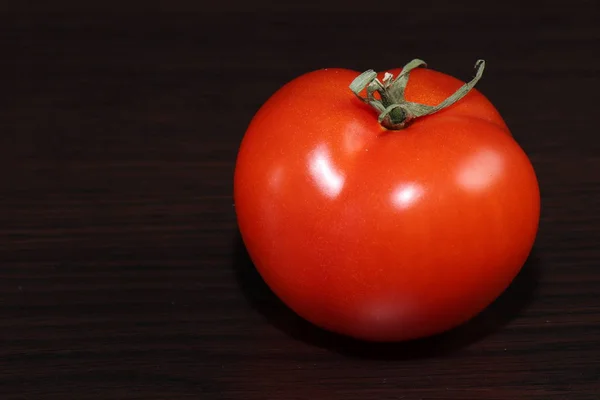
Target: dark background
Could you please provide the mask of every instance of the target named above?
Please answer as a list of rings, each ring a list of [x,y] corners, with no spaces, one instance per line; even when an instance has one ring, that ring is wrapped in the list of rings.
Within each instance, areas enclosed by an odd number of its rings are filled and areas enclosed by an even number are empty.
[[[36,6],[3,5],[0,14],[0,399],[325,399],[329,400],[442,399],[600,399],[600,154],[598,97],[600,69],[597,1],[577,1],[545,2],[545,6],[464,2],[398,2],[390,5],[302,4],[251,2],[238,6],[197,2],[149,2],[142,8],[126,2],[54,2]],[[465,80],[472,78],[475,59],[486,58],[487,70],[477,87],[497,106],[538,173],[542,196],[540,229],[533,253],[515,282],[501,298],[473,321],[441,336],[411,343],[379,345],[361,343],[322,332],[295,316],[273,297],[254,269],[238,236],[232,197],[232,177],[238,145],[254,112],[275,90],[298,75],[321,67],[345,67],[359,70],[398,67],[418,56],[432,67]]]

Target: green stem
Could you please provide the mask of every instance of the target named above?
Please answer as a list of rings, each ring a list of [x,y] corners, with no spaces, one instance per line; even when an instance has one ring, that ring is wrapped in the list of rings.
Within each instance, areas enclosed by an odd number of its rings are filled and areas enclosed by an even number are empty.
[[[379,121],[385,128],[396,130],[402,129],[409,125],[414,119],[435,113],[454,104],[468,94],[480,79],[485,67],[485,60],[478,60],[475,65],[476,75],[470,82],[466,83],[450,96],[436,106],[432,106],[406,101],[404,94],[410,73],[413,69],[426,66],[425,62],[416,58],[405,65],[394,80],[392,74],[386,73],[382,82],[377,77],[377,73],[372,70],[367,70],[354,79],[350,86],[351,91],[362,101],[370,105],[379,112]],[[366,89],[366,97],[362,97],[360,93]],[[379,93],[380,99],[375,98],[374,92]]]

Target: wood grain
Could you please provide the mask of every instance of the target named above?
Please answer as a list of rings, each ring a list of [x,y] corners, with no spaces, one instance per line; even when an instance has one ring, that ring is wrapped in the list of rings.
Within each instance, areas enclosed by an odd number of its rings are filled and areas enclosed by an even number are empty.
[[[595,129],[600,70],[598,12],[594,1],[571,1],[567,13],[562,3],[548,4],[544,10],[490,5],[491,9],[417,4],[392,24],[378,23],[376,12],[321,12],[278,5],[278,11],[246,12],[210,12],[192,1],[148,11],[106,5],[92,11],[60,2],[64,8],[14,9],[0,13],[0,130],[0,398],[5,399],[339,399],[576,400],[600,397],[600,141]],[[477,57],[487,59],[487,70],[478,87],[496,104],[537,170],[542,193],[542,215],[536,247],[522,272],[503,296],[473,321],[441,336],[405,344],[379,345],[361,343],[324,332],[299,319],[276,299],[257,274],[238,236],[232,197],[232,176],[238,145],[254,112],[278,87],[303,72],[329,66],[381,69],[401,65],[416,56],[427,61],[430,66],[467,80]]]

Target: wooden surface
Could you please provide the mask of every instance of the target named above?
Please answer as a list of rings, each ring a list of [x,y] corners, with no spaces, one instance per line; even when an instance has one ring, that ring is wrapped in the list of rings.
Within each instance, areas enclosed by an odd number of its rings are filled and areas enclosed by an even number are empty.
[[[597,129],[600,64],[597,2],[573,1],[534,9],[507,6],[469,7],[418,5],[388,23],[375,13],[306,10],[248,13],[205,12],[192,2],[145,12],[106,6],[91,13],[85,7],[5,10],[0,13],[0,298],[0,397],[4,399],[325,399],[330,400],[513,399],[599,399],[600,391],[600,145]],[[281,305],[257,275],[238,236],[232,197],[232,175],[238,145],[254,112],[276,89],[299,74],[322,67],[383,68],[399,66],[418,56],[433,67],[466,80],[472,76],[475,59],[486,58],[487,71],[478,86],[497,106],[536,168],[541,186],[543,208],[538,238],[530,260],[509,290],[477,319],[447,334],[410,344],[372,345],[337,337],[310,326]]]

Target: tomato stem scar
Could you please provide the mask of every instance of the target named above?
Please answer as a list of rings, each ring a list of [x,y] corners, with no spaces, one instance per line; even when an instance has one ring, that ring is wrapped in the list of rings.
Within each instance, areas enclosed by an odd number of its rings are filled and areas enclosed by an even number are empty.
[[[386,73],[382,81],[377,78],[377,73],[373,70],[367,70],[354,79],[350,85],[350,89],[359,99],[372,107],[379,112],[378,122],[387,129],[398,130],[407,127],[413,120],[439,111],[452,105],[468,94],[482,76],[485,66],[485,60],[477,60],[475,65],[476,71],[475,77],[469,82],[460,87],[457,91],[436,106],[431,106],[407,101],[404,95],[410,72],[415,68],[427,66],[425,62],[419,59],[414,59],[405,65],[394,80],[392,73]],[[359,94],[366,89],[366,98]],[[379,99],[374,96],[375,91],[380,95]]]

